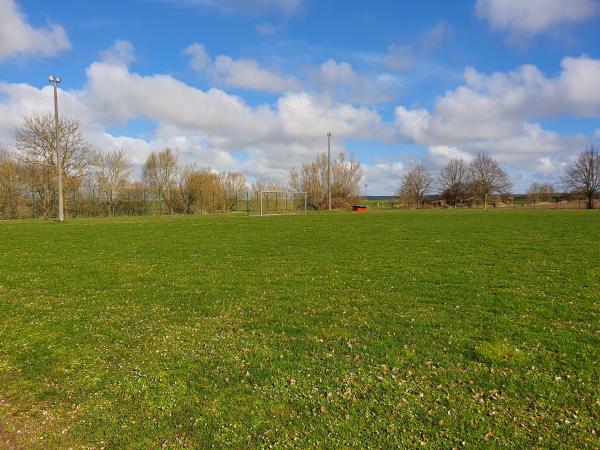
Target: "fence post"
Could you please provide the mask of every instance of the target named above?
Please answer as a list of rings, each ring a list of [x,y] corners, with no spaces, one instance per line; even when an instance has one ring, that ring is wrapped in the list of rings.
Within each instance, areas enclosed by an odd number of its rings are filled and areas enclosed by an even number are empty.
[[[9,216],[9,220],[11,220],[14,218],[13,215],[12,195],[12,192],[10,188],[8,191],[8,197],[9,201],[8,204]]]

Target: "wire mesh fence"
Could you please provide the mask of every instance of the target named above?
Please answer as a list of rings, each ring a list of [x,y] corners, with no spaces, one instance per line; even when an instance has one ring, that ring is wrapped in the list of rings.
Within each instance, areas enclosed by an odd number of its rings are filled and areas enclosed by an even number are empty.
[[[561,193],[548,198],[532,198],[525,195],[493,198],[488,201],[487,208],[535,209],[585,209],[587,203],[586,199],[575,194]],[[439,196],[432,196],[427,198],[419,205],[419,209],[443,209],[447,208],[468,209],[481,209],[485,206],[483,201],[479,199],[470,199],[462,200],[455,205],[447,203]],[[416,205],[399,198],[387,196],[385,197],[373,197],[375,196],[364,199],[363,203],[373,210],[416,209]],[[594,202],[595,207],[600,207],[600,199],[596,199]]]
[[[147,216],[182,214],[217,214],[262,215],[306,213],[306,194],[293,191],[271,191],[265,192],[248,190],[227,193],[214,191],[198,192],[193,195],[184,196],[173,193],[166,195],[146,189],[131,189],[112,195],[91,188],[65,192],[65,216],[70,217]],[[0,191],[0,220],[53,218],[58,215],[56,191],[33,191],[16,193]]]
[[[161,194],[143,187],[126,190],[111,196],[94,188],[82,188],[65,192],[65,216],[70,217],[146,216],[181,214],[192,214],[196,215],[211,214],[264,215],[303,213],[307,211],[307,196],[304,192],[288,191],[259,191],[247,190],[234,192],[212,191],[201,191],[191,195],[183,196],[175,192],[168,195]],[[0,220],[31,219],[48,219],[57,217],[57,196],[54,190],[34,190],[17,192],[0,189]],[[535,199],[524,195],[507,198],[492,199],[488,204],[488,208],[535,209],[586,209],[586,199],[570,194],[560,194],[548,199]],[[371,210],[388,210],[409,208],[401,199],[390,197],[368,197],[362,201]],[[436,198],[431,197],[419,207],[424,209],[439,208],[455,208]],[[483,202],[475,201],[458,205],[457,208],[483,208]],[[600,207],[600,200],[595,200],[595,206]]]

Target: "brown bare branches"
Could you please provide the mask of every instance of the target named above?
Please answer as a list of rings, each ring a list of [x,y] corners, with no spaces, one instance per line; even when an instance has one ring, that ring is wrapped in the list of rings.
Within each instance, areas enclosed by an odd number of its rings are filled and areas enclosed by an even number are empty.
[[[594,199],[600,194],[600,155],[594,146],[590,146],[587,150],[581,153],[562,180],[566,188],[576,194],[583,195],[586,199],[586,208],[590,209],[594,209]]]
[[[451,159],[442,169],[438,178],[438,183],[441,193],[447,204],[455,207],[460,200],[466,198],[471,184],[469,166],[463,159]]]
[[[103,194],[107,209],[111,215],[115,216],[119,194],[123,192],[129,182],[131,174],[131,164],[125,153],[123,148],[115,151],[110,150],[98,152],[95,158],[95,164],[96,168],[95,175],[96,180],[99,191]]]
[[[423,201],[431,189],[433,183],[433,179],[427,170],[423,165],[418,165],[404,176],[400,187],[398,191],[397,195],[404,200],[405,204],[409,207],[414,204],[418,209],[423,203]]]
[[[170,148],[168,148],[158,153],[152,152],[144,165],[143,172],[144,179],[148,185],[154,189],[157,193],[165,202],[171,214],[175,213],[175,194],[177,171],[177,157]]]
[[[547,201],[552,199],[555,194],[555,190],[553,185],[549,183],[532,183],[527,193],[529,200],[536,203],[542,201]]]
[[[34,164],[56,168],[55,127],[54,118],[51,113],[43,113],[25,117],[23,125],[15,134],[17,147],[27,164]],[[59,121],[60,135],[59,147],[61,150],[63,173],[66,179],[79,178],[85,174],[91,165],[93,157],[89,144],[82,134],[77,120],[62,116]]]
[[[0,147],[0,211],[2,211],[0,217],[15,218],[17,208],[24,190],[23,167],[15,155],[4,148]]]
[[[512,185],[505,171],[499,165],[496,161],[489,156],[483,153],[479,153],[475,159],[471,163],[469,167],[471,180],[471,188],[474,194],[484,200],[484,209],[486,209],[489,197],[493,194],[504,194],[508,192]]]
[[[360,196],[360,182],[362,175],[362,169],[360,163],[352,155],[348,156],[342,152],[331,163],[331,181],[332,203],[335,208],[346,207],[357,201]],[[294,167],[290,173],[290,185],[294,190],[306,192],[308,207],[319,210],[327,208],[327,154],[322,152],[313,162],[303,164],[299,172]]]

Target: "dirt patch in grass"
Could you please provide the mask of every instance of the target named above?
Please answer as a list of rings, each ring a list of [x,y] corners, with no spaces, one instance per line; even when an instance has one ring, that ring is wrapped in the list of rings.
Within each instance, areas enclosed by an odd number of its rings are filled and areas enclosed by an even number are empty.
[[[0,421],[0,450],[16,450],[21,448],[17,442],[16,435],[7,431],[3,428],[3,425]]]

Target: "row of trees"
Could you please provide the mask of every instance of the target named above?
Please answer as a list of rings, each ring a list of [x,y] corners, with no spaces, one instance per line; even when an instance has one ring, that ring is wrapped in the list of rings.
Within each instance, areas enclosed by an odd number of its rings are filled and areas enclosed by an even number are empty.
[[[397,195],[404,201],[404,205],[420,207],[428,194],[437,186],[447,204],[455,207],[461,204],[470,204],[473,199],[481,199],[486,209],[490,198],[493,194],[506,194],[512,186],[508,176],[498,163],[486,154],[481,153],[469,163],[462,159],[452,159],[442,169],[436,180],[423,165],[419,165],[410,171],[404,176]]]
[[[131,162],[123,149],[95,151],[84,137],[76,120],[61,116],[59,123],[62,154],[62,169],[66,211],[72,208],[74,202],[82,203],[82,195],[101,205],[105,214],[114,215],[118,213],[126,192],[128,199],[145,196],[148,192],[169,213],[195,213],[209,198],[213,209],[230,210],[234,208],[242,191],[250,191],[255,195],[262,191],[284,192],[290,189],[307,193],[307,207],[314,209],[327,208],[327,156],[323,152],[313,161],[290,171],[290,188],[276,183],[258,182],[250,185],[242,174],[233,172],[220,173],[192,164],[181,166],[176,155],[171,149],[151,153],[143,167],[141,181],[132,181],[133,169]],[[22,127],[15,134],[16,152],[0,148],[0,209],[4,217],[15,217],[17,208],[25,202],[35,206],[37,217],[52,217],[57,209],[56,180],[57,176],[54,121],[53,114],[45,113],[25,117]],[[335,208],[346,207],[360,198],[361,165],[352,157],[341,153],[331,162],[331,179],[332,203]]]
[[[496,161],[486,154],[481,153],[470,162],[460,159],[452,159],[443,167],[437,178],[433,177],[423,165],[418,165],[407,173],[403,178],[397,194],[407,207],[414,206],[418,208],[423,205],[426,198],[436,188],[449,206],[469,205],[478,200],[483,203],[484,209],[488,206],[490,197],[494,195],[508,196],[512,186],[508,175]],[[585,198],[587,208],[594,208],[594,200],[600,195],[600,156],[593,146],[580,154],[573,165],[562,179],[565,191]],[[556,194],[554,186],[550,184],[533,183],[529,189],[528,197],[534,202],[552,199]]]
[[[195,163],[180,168],[175,154],[168,148],[160,152],[150,154],[143,168],[143,179],[147,186],[154,190],[159,197],[163,199],[170,213],[185,213],[190,214],[196,212],[195,206],[202,205],[202,196],[212,195],[213,200],[217,198],[219,209],[232,210],[237,202],[240,193],[248,189],[248,184],[246,179],[242,174],[234,172],[217,173],[208,169],[198,169]],[[254,191],[265,190],[264,183],[256,183],[250,188]],[[285,190],[278,186],[275,190]]]
[[[192,213],[206,205],[211,209],[231,210],[236,206],[240,191],[253,190],[285,191],[285,187],[271,183],[257,182],[250,187],[242,174],[231,172],[218,173],[205,168],[198,168],[195,163],[181,167],[175,154],[170,148],[150,155],[143,167],[142,181],[132,181],[133,169],[131,162],[123,149],[95,151],[82,134],[78,122],[73,119],[62,117],[59,121],[62,155],[62,169],[66,211],[73,209],[75,201],[80,205],[90,201],[102,208],[103,214],[112,215],[119,213],[119,206],[125,203],[153,201],[170,213]],[[57,201],[56,188],[57,174],[54,123],[53,115],[46,113],[26,117],[22,126],[15,134],[16,152],[0,146],[0,217],[16,218],[19,208],[26,206],[35,210],[35,217],[51,217],[55,215]]]
[[[258,182],[250,186],[243,175],[232,172],[218,173],[192,164],[184,166],[180,165],[174,152],[168,149],[150,155],[143,167],[142,181],[132,181],[133,171],[132,165],[123,149],[96,152],[80,131],[79,122],[63,116],[59,121],[62,155],[62,170],[65,194],[65,208],[69,209],[69,203],[81,202],[81,196],[86,194],[101,205],[105,214],[117,214],[125,194],[146,198],[147,193],[170,213],[195,213],[210,196],[213,209],[231,210],[236,205],[240,191],[288,191],[287,187],[278,184]],[[26,117],[21,128],[15,134],[16,152],[0,147],[0,214],[4,217],[14,217],[20,205],[27,203],[35,207],[37,217],[53,217],[56,210],[56,155],[53,114],[45,113]],[[406,205],[420,207],[435,186],[448,204],[452,206],[470,203],[479,198],[487,208],[490,197],[495,194],[506,195],[511,188],[511,183],[506,173],[495,160],[484,154],[479,154],[471,163],[460,159],[450,160],[435,179],[422,164],[417,166],[403,177],[398,193]],[[289,184],[291,189],[307,193],[307,204],[310,209],[327,209],[328,162],[326,153],[322,153],[313,161],[291,170]],[[361,164],[351,156],[341,153],[331,162],[332,207],[344,208],[360,200]],[[600,190],[600,157],[593,147],[581,154],[562,180],[564,185],[570,191],[586,198],[587,207],[592,208]],[[553,185],[533,184],[528,195],[536,202],[554,195]]]
[[[531,184],[528,190],[527,195],[528,200],[533,203],[546,202],[551,200],[556,197],[557,193],[554,186],[550,183],[539,183],[535,182]]]

